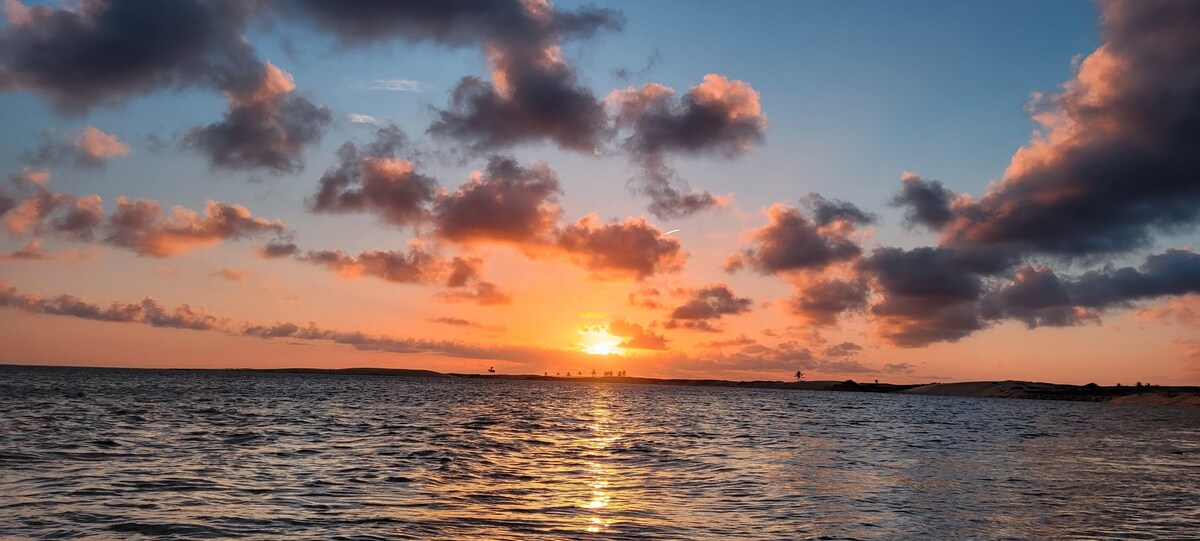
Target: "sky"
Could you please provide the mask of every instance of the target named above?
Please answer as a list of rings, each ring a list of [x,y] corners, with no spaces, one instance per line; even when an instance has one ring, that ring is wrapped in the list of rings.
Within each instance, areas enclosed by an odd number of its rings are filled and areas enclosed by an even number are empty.
[[[846,2],[545,2],[538,0],[346,3],[335,1],[4,1],[0,47],[0,363],[167,367],[381,367],[554,375],[622,371],[632,376],[743,379],[844,379],[910,382],[1017,379],[1078,383],[1200,384],[1200,152],[1200,3],[1186,1]]]

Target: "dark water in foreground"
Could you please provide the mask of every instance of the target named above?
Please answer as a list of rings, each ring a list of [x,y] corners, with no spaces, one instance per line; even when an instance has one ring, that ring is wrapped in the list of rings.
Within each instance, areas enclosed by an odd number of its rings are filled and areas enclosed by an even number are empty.
[[[344,376],[0,367],[0,538],[136,538],[140,534],[181,538],[447,539],[606,538],[673,539],[916,538],[1193,538],[1200,530],[1200,410],[1015,400],[766,390]]]

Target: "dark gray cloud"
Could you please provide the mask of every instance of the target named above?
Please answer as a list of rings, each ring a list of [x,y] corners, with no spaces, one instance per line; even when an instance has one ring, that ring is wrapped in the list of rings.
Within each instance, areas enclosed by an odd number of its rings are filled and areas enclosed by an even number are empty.
[[[855,231],[852,222],[841,222],[838,227],[823,227],[800,212],[797,208],[776,203],[767,212],[768,224],[752,232],[752,243],[739,254],[733,255],[726,265],[727,271],[735,271],[746,265],[762,274],[775,274],[793,271],[819,271],[833,264],[855,260],[861,255],[861,247],[850,237]],[[843,203],[858,213],[863,213],[851,204]],[[825,219],[834,219],[827,208]]]
[[[1186,75],[1200,69],[1200,3],[1171,0],[1140,1],[1101,1],[1104,44],[1081,62],[1076,76],[1056,94],[1035,99],[1036,119],[1044,125],[1032,142],[1014,155],[1002,179],[977,200],[955,194],[940,183],[906,173],[903,188],[892,203],[906,208],[906,221],[942,232],[941,247],[910,250],[884,249],[871,254],[861,269],[877,288],[871,311],[884,338],[900,345],[919,346],[935,341],[955,341],[999,320],[1018,320],[1029,326],[1062,326],[1098,321],[1103,311],[1159,296],[1183,294],[1194,290],[1192,253],[1180,249],[1149,257],[1143,267],[1093,270],[1076,277],[1064,277],[1050,267],[1022,263],[1043,256],[1092,263],[1149,245],[1155,234],[1180,232],[1194,226],[1200,213],[1200,159],[1192,150],[1200,141],[1200,79]]]
[[[784,371],[789,377],[794,370],[802,370],[824,374],[869,373],[879,373],[880,369],[873,368],[851,358],[852,352],[837,358],[829,358],[816,354],[811,350],[794,341],[785,341],[772,346],[763,344],[753,340],[739,340],[737,344],[723,344],[716,348],[693,359],[679,363],[680,369],[707,372],[723,371],[730,372],[757,371]]]
[[[306,97],[296,92],[289,76],[267,63],[267,74],[261,88],[248,97],[231,97],[228,109],[221,120],[208,125],[194,128],[185,134],[182,141],[185,147],[199,150],[207,156],[214,167],[233,170],[264,169],[278,173],[293,173],[304,168],[303,149],[320,141],[323,131],[333,121],[330,109],[315,104]]]
[[[671,314],[672,320],[715,320],[727,315],[736,315],[749,312],[754,304],[750,298],[737,298],[730,287],[720,283],[696,289],[692,292],[691,297],[686,303],[674,309]]]
[[[426,284],[440,282],[439,278],[444,271],[445,262],[435,254],[419,248],[413,248],[407,251],[383,250],[364,251],[354,257],[339,250],[328,250],[308,251],[295,256],[297,260],[325,267],[345,277],[369,276],[396,283],[409,284]]]
[[[504,332],[506,329],[502,326],[487,325],[479,322],[457,317],[448,316],[444,317],[432,318],[427,321],[455,327],[478,329],[493,332]]]
[[[345,46],[367,45],[398,39],[411,42],[430,42],[453,46],[479,46],[497,42],[516,43],[536,42],[549,37],[586,38],[601,30],[619,30],[622,20],[620,13],[610,9],[585,6],[569,11],[548,8],[544,10],[521,0],[458,0],[450,2],[427,2],[420,0],[385,0],[349,2],[338,0],[304,0],[283,5],[285,13],[305,19],[318,28],[335,36]]]
[[[984,291],[984,281],[974,273],[976,262],[956,251],[947,249],[923,247],[910,250],[895,248],[879,248],[861,263],[861,268],[874,279],[876,292],[881,298],[870,307],[870,312],[876,319],[876,329],[887,341],[903,347],[915,347],[938,341],[956,341],[984,327],[980,314],[978,301]]]
[[[1173,249],[1162,253],[1149,256],[1139,268],[1128,267],[1087,271],[1076,278],[1060,277],[1052,268],[1026,266],[1019,269],[1013,280],[985,297],[982,303],[984,316],[993,319],[1006,318],[1020,320],[1030,327],[1075,325],[1085,322],[1098,322],[1101,311],[1116,308],[1128,308],[1138,301],[1162,297],[1200,293],[1200,254],[1187,250]]]
[[[789,302],[789,307],[792,313],[802,318],[808,324],[822,327],[836,324],[841,315],[850,312],[860,312],[866,307],[869,290],[867,281],[861,278],[850,280],[831,278],[810,281],[798,286],[796,295]]]
[[[261,78],[261,63],[241,32],[257,4],[232,0],[183,0],[167,3],[150,0],[129,0],[125,1],[85,0],[77,9],[30,5],[23,20],[12,20],[0,35],[0,88],[29,90],[39,93],[62,112],[80,113],[96,106],[117,104],[134,96],[169,88],[201,86],[239,94],[253,93]]]
[[[31,313],[66,316],[99,321],[137,323],[158,327],[200,330],[210,330],[222,327],[229,321],[209,314],[202,308],[194,309],[184,303],[173,310],[167,309],[151,298],[146,298],[137,303],[112,302],[106,307],[72,295],[63,295],[47,298],[32,294],[22,294],[13,286],[0,281],[0,308],[15,308]]]
[[[504,291],[497,284],[481,280],[477,280],[460,286],[452,286],[445,290],[438,293],[437,297],[443,301],[452,303],[467,302],[485,306],[510,305],[513,300],[511,294]]]
[[[1148,246],[1155,233],[1194,227],[1200,212],[1200,153],[1194,152],[1200,142],[1200,78],[1193,76],[1200,68],[1200,3],[1185,0],[1101,1],[1103,45],[1081,61],[1076,77],[1064,85],[1061,92],[1040,99],[1036,118],[1044,124],[1043,132],[1014,155],[1004,177],[976,202],[960,206],[945,233],[955,245],[1001,245],[1015,251],[1073,257],[1124,252]]]
[[[437,118],[427,131],[433,136],[458,141],[474,152],[485,152],[508,148],[520,144],[548,140],[565,149],[589,152],[601,145],[604,139],[607,119],[603,106],[593,92],[580,85],[573,70],[564,64],[548,67],[542,66],[539,62],[521,59],[516,64],[497,67],[512,86],[501,93],[496,86],[477,77],[465,77],[453,90],[448,108],[437,111]]]
[[[374,140],[361,148],[353,142],[345,142],[338,151],[338,163],[321,176],[318,192],[307,201],[311,211],[321,213],[371,212],[387,223],[399,226],[416,225],[427,219],[429,213],[428,206],[433,200],[437,190],[437,182],[432,178],[417,172],[412,162],[399,158],[399,153],[407,147],[405,135],[394,125],[388,125],[378,129]]]
[[[184,145],[204,152],[214,166],[233,169],[260,168],[286,173],[301,168],[303,146],[319,141],[320,133],[331,119],[328,111],[295,92],[290,77],[274,66],[260,60],[242,32],[262,3],[231,0],[182,0],[168,4],[152,0],[86,0],[77,7],[30,6],[0,33],[0,89],[33,91],[46,99],[60,112],[81,114],[95,107],[116,105],[133,97],[160,91],[197,87],[220,91],[230,102],[224,120],[191,130],[183,139]]]
[[[678,177],[674,170],[663,163],[660,155],[640,157],[641,176],[632,180],[631,185],[636,192],[649,197],[651,202],[647,209],[651,214],[662,219],[674,219],[686,217],[699,212],[724,205],[729,198],[715,195],[705,190],[695,190],[688,187],[687,183]]]
[[[940,181],[924,179],[914,173],[905,173],[902,177],[902,190],[890,200],[891,205],[905,208],[905,223],[911,227],[919,225],[934,230],[939,230],[948,224],[955,216],[951,206],[957,196],[953,191],[945,187]]]
[[[559,10],[548,4],[510,0],[496,2],[467,0],[452,2],[306,2],[293,5],[291,12],[313,22],[317,27],[334,34],[343,46],[375,44],[394,39],[416,42],[426,41],[455,46],[483,46],[492,67],[492,81],[466,76],[453,89],[448,107],[440,110],[428,133],[462,143],[474,151],[492,151],[527,142],[550,141],[565,149],[590,152],[604,140],[607,118],[603,105],[593,92],[580,83],[574,69],[561,58],[560,40],[588,37],[602,30],[619,30],[623,19],[617,11],[587,6],[572,10]]]
[[[939,341],[956,341],[1003,319],[1021,321],[1031,328],[1042,326],[1068,326],[1099,321],[1104,312],[1112,309],[1133,307],[1138,301],[1200,292],[1200,253],[1176,249],[1149,256],[1140,267],[1107,268],[1085,272],[1075,277],[1064,277],[1049,267],[1022,266],[1008,279],[1005,271],[989,274],[953,250],[939,248],[897,249],[879,249],[863,262],[863,271],[874,280],[879,298],[870,308],[877,330],[891,343],[905,347],[917,347]]]
[[[863,351],[863,347],[853,342],[844,342],[826,347],[824,354],[827,357],[843,358],[856,356],[859,352]]]
[[[292,256],[297,253],[299,249],[297,245],[293,242],[280,240],[270,242],[263,246],[259,251],[259,255],[269,259]]]
[[[717,74],[707,74],[701,83],[691,89],[679,99],[675,99],[673,89],[652,82],[639,89],[630,88],[613,92],[608,99],[616,109],[614,120],[618,126],[630,130],[623,144],[633,154],[641,156],[676,153],[693,155],[714,154],[726,157],[735,157],[746,153],[752,145],[759,144],[764,140],[767,120],[761,109],[758,93],[747,83],[729,79]]]
[[[877,222],[878,217],[872,213],[866,212],[852,203],[837,199],[828,199],[816,193],[811,193],[802,199],[802,204],[810,210],[814,222],[821,227],[829,226],[839,222],[861,226],[871,225]]]
[[[524,244],[534,244],[547,242],[561,215],[556,196],[562,192],[557,175],[549,166],[540,163],[528,168],[520,166],[513,158],[494,156],[489,159],[485,170],[454,191],[438,194],[433,209],[436,236],[454,242],[491,241]]]
[[[722,199],[702,190],[692,192],[665,161],[666,157],[674,154],[694,156],[707,155],[730,158],[741,155],[764,140],[767,120],[761,109],[758,93],[748,84],[716,74],[707,74],[702,81],[677,100],[672,89],[654,82],[637,89],[632,87],[611,93],[606,100],[615,110],[613,120],[616,127],[626,133],[622,145],[642,171],[633,181],[634,190],[651,198],[650,211],[659,218],[676,218],[686,216],[722,204]]]

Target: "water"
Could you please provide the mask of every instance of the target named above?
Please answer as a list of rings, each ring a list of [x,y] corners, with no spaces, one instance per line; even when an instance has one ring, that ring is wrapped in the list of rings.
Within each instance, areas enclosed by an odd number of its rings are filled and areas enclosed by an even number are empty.
[[[994,538],[1193,538],[1200,529],[1200,410],[1037,401],[795,391],[566,383],[283,374],[0,367],[0,538],[129,538],[144,535],[180,538],[457,539],[597,538],[610,539]]]

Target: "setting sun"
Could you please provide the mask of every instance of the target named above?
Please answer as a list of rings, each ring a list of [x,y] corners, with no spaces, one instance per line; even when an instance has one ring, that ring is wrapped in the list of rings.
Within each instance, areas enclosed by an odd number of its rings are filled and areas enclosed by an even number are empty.
[[[607,328],[599,327],[592,327],[579,331],[582,336],[579,345],[588,355],[620,355],[624,350],[620,346],[623,340],[621,337],[614,336],[608,332]]]

